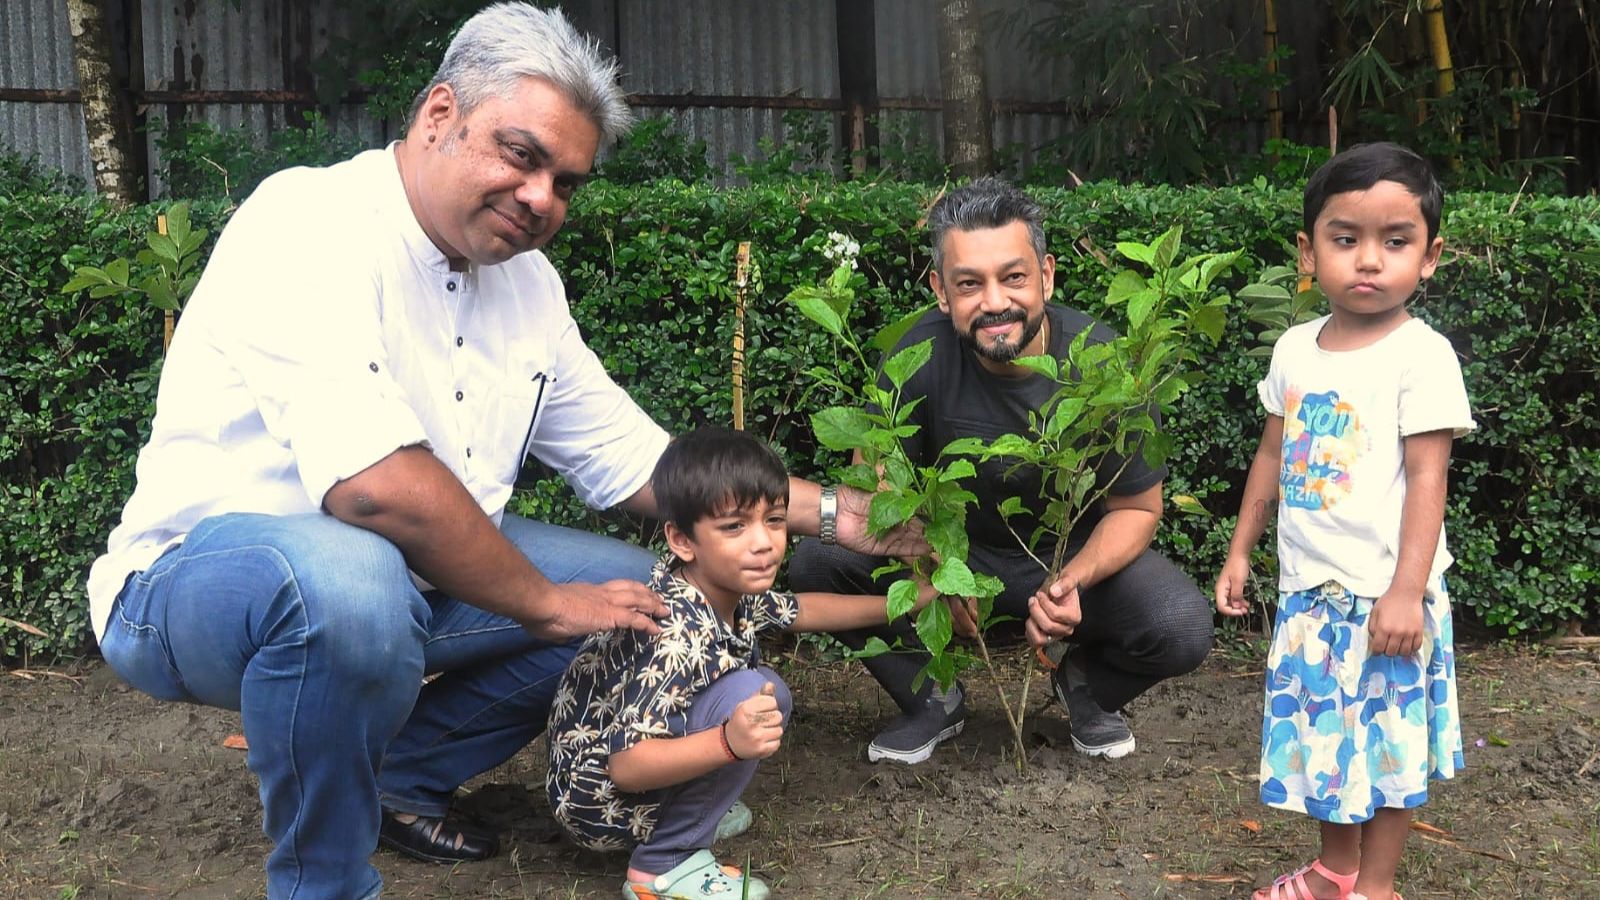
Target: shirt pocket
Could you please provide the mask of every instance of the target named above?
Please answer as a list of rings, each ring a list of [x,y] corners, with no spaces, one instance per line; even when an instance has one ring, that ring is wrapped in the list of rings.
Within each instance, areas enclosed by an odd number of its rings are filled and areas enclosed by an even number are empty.
[[[528,379],[513,379],[502,384],[495,420],[497,448],[503,448],[504,458],[497,475],[508,484],[514,482],[520,472],[537,434],[539,421],[550,394],[555,377],[541,371]]]

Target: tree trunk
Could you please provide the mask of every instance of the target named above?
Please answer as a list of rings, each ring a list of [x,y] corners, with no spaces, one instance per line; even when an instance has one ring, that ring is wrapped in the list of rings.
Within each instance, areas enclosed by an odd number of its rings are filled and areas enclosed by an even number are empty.
[[[943,96],[943,125],[945,160],[958,177],[975,177],[993,172],[993,144],[980,29],[974,0],[941,0],[939,14],[940,77]]]
[[[125,95],[118,89],[112,63],[112,53],[103,10],[98,0],[67,0],[66,4],[85,124],[96,189],[102,197],[118,205],[128,205],[138,201],[138,176],[134,164],[131,117],[125,105]]]

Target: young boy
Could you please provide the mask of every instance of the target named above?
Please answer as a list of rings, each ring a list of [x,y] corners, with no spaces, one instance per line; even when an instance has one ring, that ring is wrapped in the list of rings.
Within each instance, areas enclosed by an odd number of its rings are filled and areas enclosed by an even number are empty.
[[[744,433],[706,428],[675,438],[660,458],[651,480],[671,552],[654,570],[652,584],[670,610],[657,635],[621,630],[590,636],[563,677],[551,710],[547,790],[556,819],[577,843],[594,850],[633,849],[623,895],[628,898],[729,898],[769,896],[765,883],[718,863],[709,849],[713,839],[739,834],[750,824],[750,811],[737,800],[755,773],[757,762],[777,752],[792,708],[789,691],[775,671],[760,664],[759,634],[767,630],[832,631],[884,623],[886,598],[813,593],[790,595],[770,590],[786,548],[788,480],[784,465],[766,445]]]
[[[1244,615],[1249,553],[1275,511],[1278,517],[1279,601],[1266,678],[1260,797],[1271,806],[1307,814],[1321,821],[1321,857],[1255,893],[1255,899],[1342,898],[1390,900],[1413,809],[1426,801],[1429,780],[1450,779],[1463,762],[1454,673],[1451,614],[1443,574],[1452,561],[1445,545],[1443,522],[1451,441],[1475,428],[1457,359],[1448,341],[1408,313],[1406,305],[1420,282],[1434,274],[1444,244],[1438,233],[1444,195],[1425,160],[1405,148],[1385,143],[1357,146],[1328,160],[1308,181],[1299,247],[1302,270],[1314,274],[1331,307],[1329,316],[1291,328],[1276,342],[1268,376],[1258,387],[1268,420],[1247,479],[1230,553],[1214,589],[1217,608],[1226,615]]]

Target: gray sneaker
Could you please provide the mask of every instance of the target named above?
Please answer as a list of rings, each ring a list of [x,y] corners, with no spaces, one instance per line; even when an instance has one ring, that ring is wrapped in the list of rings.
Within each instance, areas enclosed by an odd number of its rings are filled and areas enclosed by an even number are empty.
[[[959,685],[955,685],[944,697],[929,696],[920,708],[897,717],[870,742],[867,749],[867,757],[870,762],[886,760],[907,764],[918,764],[928,759],[937,745],[960,734],[964,726],[966,712],[963,693]]]
[[[1073,652],[1063,656],[1052,678],[1054,696],[1066,709],[1070,718],[1072,741],[1077,751],[1088,756],[1115,759],[1123,757],[1135,751],[1136,743],[1125,718],[1120,712],[1103,710],[1094,698],[1088,686],[1084,672],[1076,663]]]

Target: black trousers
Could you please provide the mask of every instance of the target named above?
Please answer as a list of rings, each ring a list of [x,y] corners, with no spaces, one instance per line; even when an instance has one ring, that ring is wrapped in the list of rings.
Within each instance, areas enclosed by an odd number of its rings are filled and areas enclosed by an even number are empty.
[[[1123,570],[1080,593],[1083,620],[1069,640],[1082,648],[1081,657],[1092,693],[1103,708],[1116,711],[1163,679],[1191,672],[1201,664],[1213,644],[1213,606],[1189,577],[1158,552],[1148,549]],[[882,594],[900,576],[870,577],[886,560],[806,538],[794,550],[788,571],[792,590],[854,594]],[[896,640],[914,652],[893,652],[864,660],[865,665],[903,711],[910,711],[930,688],[914,693],[910,686],[928,658],[908,616],[887,625],[834,634],[835,638],[859,651],[870,637],[879,637],[893,648]],[[1015,617],[1017,631],[1028,616],[1028,598],[1042,586],[1046,573],[1027,554],[971,545],[967,564],[975,571],[997,576],[1006,586],[995,602],[995,614]]]

